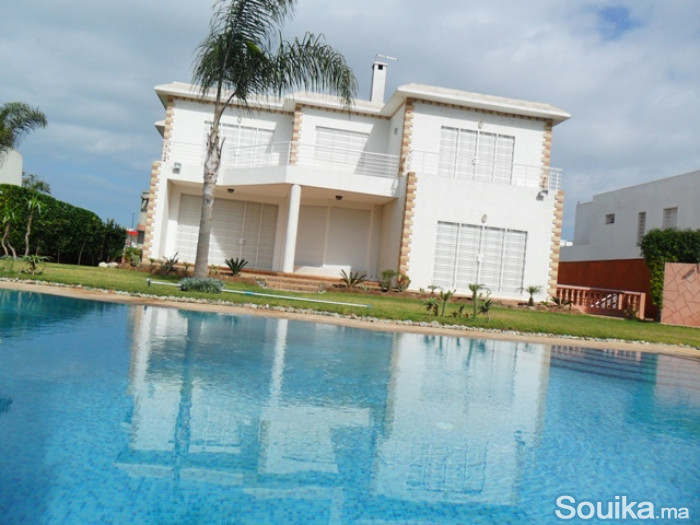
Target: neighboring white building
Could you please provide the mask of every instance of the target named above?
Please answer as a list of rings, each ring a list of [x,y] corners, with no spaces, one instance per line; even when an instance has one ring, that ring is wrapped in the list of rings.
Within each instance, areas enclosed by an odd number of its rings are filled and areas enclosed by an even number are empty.
[[[0,154],[0,184],[11,184],[21,186],[22,184],[23,156],[17,151],[13,149]]]
[[[253,268],[291,273],[339,277],[341,269],[363,272],[377,280],[387,268],[409,275],[412,289],[435,285],[465,293],[470,283],[483,283],[498,298],[521,298],[521,287],[536,285],[551,294],[556,285],[563,202],[559,170],[550,167],[552,127],[571,115],[550,105],[414,84],[402,86],[384,103],[383,98],[386,64],[373,64],[372,101],[358,100],[348,109],[335,97],[302,92],[279,99],[256,99],[249,110],[234,102],[222,119],[224,146],[215,204],[210,263],[223,266],[225,258],[245,257]],[[155,87],[167,115],[157,126],[164,138],[163,157],[152,168],[144,257],[159,258],[177,253],[180,261],[194,261],[199,223],[204,145],[213,110],[211,99],[202,99],[195,85],[173,83]]]
[[[576,211],[573,245],[561,247],[561,262],[629,259],[637,259],[642,257],[640,243],[645,233],[656,228],[699,229],[700,223],[700,170],[688,173],[595,195],[591,201],[577,204]]]

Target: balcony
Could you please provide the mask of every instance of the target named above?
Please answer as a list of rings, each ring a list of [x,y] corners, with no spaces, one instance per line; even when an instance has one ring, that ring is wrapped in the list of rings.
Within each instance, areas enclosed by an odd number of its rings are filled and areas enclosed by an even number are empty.
[[[616,290],[559,284],[557,288],[557,297],[561,305],[567,305],[584,313],[599,315],[626,317],[633,316],[644,320],[646,294],[642,292]]]
[[[441,176],[516,186],[527,187],[556,191],[560,190],[561,169],[512,163],[502,163],[475,159],[470,162],[463,162],[459,165],[454,162],[444,162],[438,153],[413,150],[410,155],[408,161],[408,170],[420,174]]]
[[[398,178],[399,156],[337,148],[321,147],[310,144],[290,141],[243,147],[230,147],[225,142],[222,150],[221,171],[232,169],[247,170],[252,169],[297,166],[339,174],[365,176],[394,179]],[[205,146],[200,144],[171,141],[163,142],[163,163],[203,166],[205,158]]]

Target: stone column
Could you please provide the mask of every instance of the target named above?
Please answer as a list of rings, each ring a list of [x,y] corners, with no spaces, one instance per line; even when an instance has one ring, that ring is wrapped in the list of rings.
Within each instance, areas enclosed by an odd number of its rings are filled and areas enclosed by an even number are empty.
[[[292,273],[294,269],[295,252],[297,236],[298,224],[300,207],[301,193],[301,187],[297,183],[291,186],[289,198],[289,210],[288,215],[286,237],[285,242],[282,271],[286,273]]]

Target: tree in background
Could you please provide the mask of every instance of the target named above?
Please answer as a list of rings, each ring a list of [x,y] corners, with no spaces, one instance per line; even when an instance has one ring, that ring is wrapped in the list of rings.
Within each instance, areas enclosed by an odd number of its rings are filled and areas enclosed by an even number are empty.
[[[324,42],[323,37],[308,33],[300,40],[296,38],[290,43],[281,39],[280,28],[284,20],[292,15],[296,0],[221,0],[216,4],[208,35],[198,48],[193,75],[194,82],[200,85],[203,96],[209,93],[214,97],[214,116],[208,133],[203,175],[202,205],[194,272],[194,277],[202,279],[207,276],[215,188],[220,167],[222,143],[219,127],[225,109],[235,98],[247,108],[249,96],[272,94],[280,96],[286,91],[297,88],[328,91],[339,95],[349,107],[357,88],[357,81],[342,55]]]
[[[22,187],[30,189],[42,193],[49,195],[51,192],[50,184],[43,180],[37,175],[23,172],[22,177]]]
[[[46,116],[39,110],[21,102],[9,102],[0,106],[0,155],[12,149],[16,148],[26,134],[38,127],[44,128],[47,124]]]
[[[25,257],[29,256],[30,247],[29,243],[34,216],[40,214],[43,208],[43,204],[39,197],[38,192],[32,191],[27,200],[26,206],[27,204],[28,215],[25,236],[25,251],[24,255]]]
[[[113,260],[121,256],[126,237],[126,229],[111,220],[104,222],[94,213],[29,189],[9,184],[0,184],[0,222],[2,226],[0,232],[3,250],[6,256],[16,257],[15,246],[20,253],[28,253],[49,257],[56,262],[95,265],[99,262]],[[41,208],[41,213],[37,213],[35,208],[31,221],[30,238],[26,234],[30,216],[30,203],[34,198]]]
[[[13,258],[17,257],[16,251],[10,242],[9,239],[11,225],[15,218],[15,211],[12,203],[8,200],[4,200],[0,206],[0,224],[2,227],[2,236],[0,242],[5,256],[9,256],[11,252]]]

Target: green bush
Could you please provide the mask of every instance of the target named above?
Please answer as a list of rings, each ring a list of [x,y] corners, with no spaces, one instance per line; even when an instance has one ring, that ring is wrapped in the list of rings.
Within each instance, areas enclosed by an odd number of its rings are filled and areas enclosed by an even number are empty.
[[[209,278],[201,279],[190,277],[182,279],[179,283],[180,289],[183,291],[192,291],[210,293],[221,293],[224,284],[221,280]]]
[[[51,196],[35,192],[29,189],[9,184],[0,184],[0,210],[13,210],[9,222],[9,244],[13,246],[18,254],[26,253],[25,236],[29,212],[27,203],[32,196],[36,196],[40,202],[41,213],[33,215],[29,253],[49,257],[53,261],[61,263],[97,265],[98,262],[115,260],[123,251],[127,230],[111,220],[103,222],[95,213],[58,200]],[[0,248],[0,256],[5,254]]]
[[[641,243],[641,249],[650,273],[650,280],[651,298],[654,304],[660,307],[662,306],[665,262],[700,263],[700,230],[652,229],[644,236]]]

